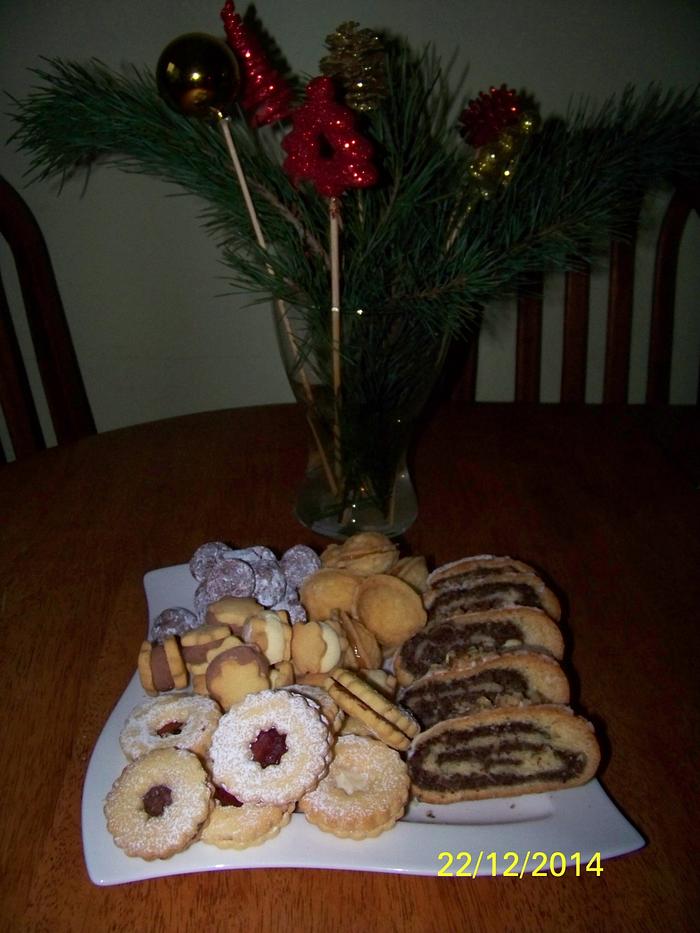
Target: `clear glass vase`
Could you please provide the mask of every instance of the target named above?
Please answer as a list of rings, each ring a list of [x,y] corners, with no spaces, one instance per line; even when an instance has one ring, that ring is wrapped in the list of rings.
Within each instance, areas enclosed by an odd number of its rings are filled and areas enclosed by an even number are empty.
[[[309,430],[309,457],[305,476],[298,494],[295,511],[299,522],[324,536],[341,539],[360,531],[379,531],[391,537],[402,533],[416,520],[418,505],[407,464],[407,456],[417,420],[423,410],[444,362],[445,340],[408,312],[362,309],[340,313],[334,322],[332,314],[292,306],[277,306],[276,319],[281,352],[295,397],[304,409]]]

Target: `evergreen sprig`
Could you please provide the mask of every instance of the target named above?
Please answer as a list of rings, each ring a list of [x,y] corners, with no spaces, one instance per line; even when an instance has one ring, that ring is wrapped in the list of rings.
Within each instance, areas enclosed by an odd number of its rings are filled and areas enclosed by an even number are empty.
[[[344,309],[379,308],[410,311],[428,329],[449,338],[470,327],[490,300],[512,293],[523,275],[535,270],[565,269],[611,235],[622,233],[645,190],[682,176],[696,182],[700,176],[700,95],[698,90],[665,91],[653,86],[640,94],[629,88],[599,108],[575,107],[563,118],[551,117],[527,144],[511,183],[492,200],[481,202],[467,214],[469,152],[453,124],[462,86],[450,87],[449,71],[429,47],[419,54],[401,40],[385,40],[387,95],[380,108],[365,115],[365,131],[377,145],[383,178],[375,188],[349,192],[342,198]],[[293,187],[281,167],[280,129],[251,130],[242,118],[232,121],[232,131],[270,250],[264,253],[256,244],[221,135],[215,127],[175,114],[159,97],[153,75],[137,68],[121,75],[95,59],[83,64],[55,59],[35,71],[40,84],[23,101],[13,100],[14,142],[31,156],[30,175],[36,179],[71,175],[98,162],[157,177],[196,197],[202,205],[202,223],[220,246],[233,286],[261,298],[272,296],[305,308],[309,315],[326,315],[328,302],[327,204],[309,186]]]

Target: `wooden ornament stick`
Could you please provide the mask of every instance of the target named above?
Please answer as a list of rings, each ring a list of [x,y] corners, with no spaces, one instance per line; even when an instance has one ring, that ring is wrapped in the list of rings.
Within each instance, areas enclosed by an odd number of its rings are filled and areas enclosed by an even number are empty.
[[[330,250],[331,272],[331,313],[332,335],[332,364],[334,396],[339,396],[341,380],[340,347],[340,273],[339,250],[339,235],[340,211],[338,198],[332,197],[330,201]]]
[[[251,195],[249,188],[231,132],[229,117],[221,117],[218,122],[230,157],[258,245],[262,250],[267,251],[267,245]],[[275,299],[274,303],[279,318],[283,325],[305,396],[311,407],[315,402],[313,391],[304,367],[301,363],[298,346],[289,319],[285,303],[280,299]],[[313,430],[314,436],[325,475],[333,495],[337,497],[337,485],[323,447],[315,430]],[[272,268],[267,264],[267,273],[274,274]]]
[[[341,381],[341,359],[340,355],[341,337],[339,237],[340,217],[340,205],[338,197],[331,197],[329,205],[330,223],[330,260],[331,282],[331,306],[332,376],[335,405],[334,436],[334,443],[336,474],[341,479],[340,433],[339,412]]]
[[[267,246],[257,214],[230,129],[230,118],[222,117],[219,122],[244,200],[258,245],[262,250],[267,251]],[[310,403],[314,401],[312,389],[305,371],[300,362],[299,350],[289,320],[284,302],[280,299],[275,299],[275,305],[285,330],[295,362],[299,364],[298,371],[305,394]],[[273,271],[268,264],[267,271],[273,275]]]

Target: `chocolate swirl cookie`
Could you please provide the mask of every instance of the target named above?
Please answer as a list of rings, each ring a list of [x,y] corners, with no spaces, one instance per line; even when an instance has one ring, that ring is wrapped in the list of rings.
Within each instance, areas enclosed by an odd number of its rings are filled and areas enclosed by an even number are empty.
[[[568,679],[555,659],[536,652],[518,651],[476,662],[468,668],[431,673],[413,682],[400,693],[399,702],[412,712],[424,730],[443,720],[467,715],[505,706],[516,707],[538,704],[568,704],[570,697]]]
[[[490,654],[516,649],[536,650],[545,652],[559,660],[563,657],[564,644],[562,635],[558,627],[547,614],[540,610],[529,608],[512,608],[471,613],[434,622],[406,641],[398,650],[394,657],[394,672],[400,685],[406,685],[434,670],[465,666]]]
[[[503,797],[558,790],[584,784],[594,776],[600,761],[599,747],[591,724],[564,706],[537,705],[520,709],[502,708],[440,722],[416,737],[409,752],[407,762],[414,793],[419,800],[432,803],[447,803],[485,798]]]

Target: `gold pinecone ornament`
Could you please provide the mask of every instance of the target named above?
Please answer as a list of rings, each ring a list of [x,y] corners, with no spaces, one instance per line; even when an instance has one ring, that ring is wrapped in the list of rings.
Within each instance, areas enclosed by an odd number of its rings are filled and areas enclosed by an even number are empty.
[[[320,67],[323,74],[336,80],[344,91],[346,105],[357,111],[365,112],[377,109],[387,93],[384,60],[384,48],[378,35],[369,29],[359,29],[359,22],[349,21],[338,26],[335,32],[327,36],[325,44],[330,53],[320,61]]]

